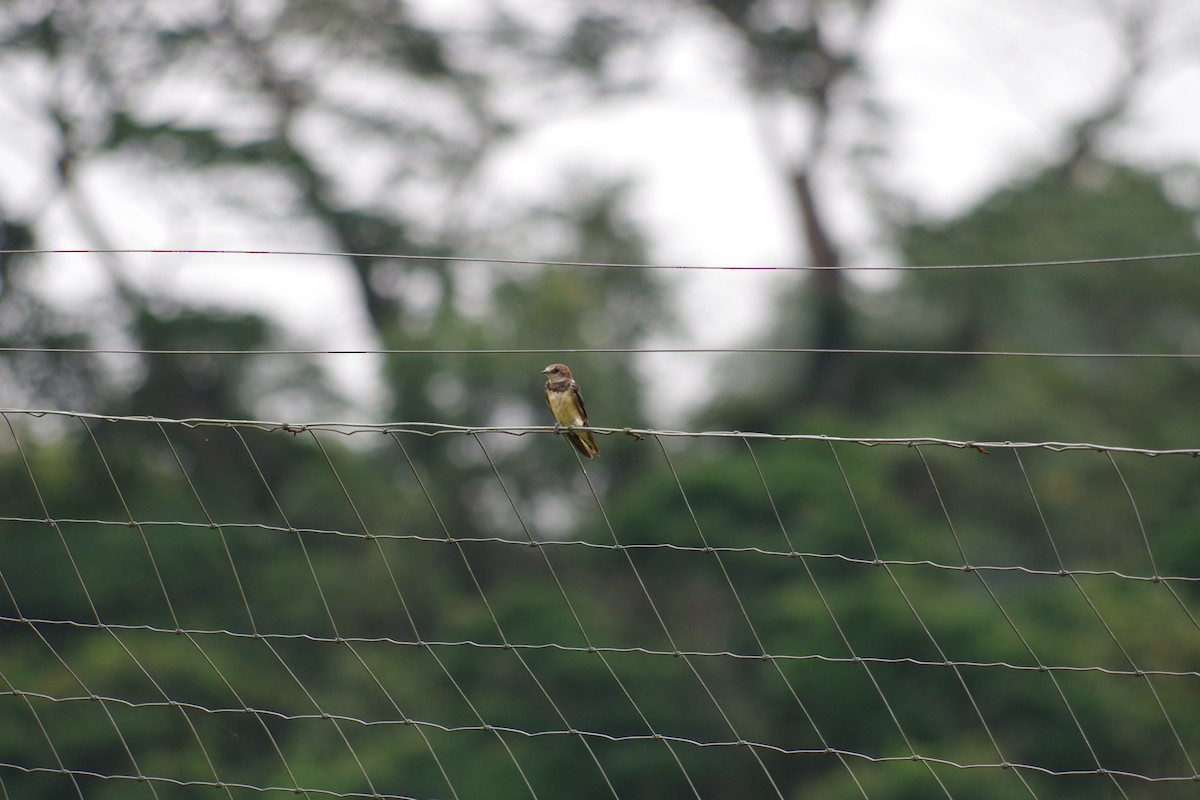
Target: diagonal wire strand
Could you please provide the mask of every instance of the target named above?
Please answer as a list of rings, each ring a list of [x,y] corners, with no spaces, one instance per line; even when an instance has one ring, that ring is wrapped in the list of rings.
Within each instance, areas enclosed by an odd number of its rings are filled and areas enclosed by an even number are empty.
[[[909,751],[915,757],[917,752],[898,715],[869,664],[863,660],[860,665]],[[839,621],[825,592],[821,589],[814,573],[806,562],[802,560],[810,580],[822,603],[839,637],[850,654],[857,659],[858,655],[850,638]],[[836,466],[860,525],[864,531],[869,531],[851,484],[839,457],[834,442],[829,442],[828,447]],[[951,797],[950,791],[930,764],[926,761],[925,765],[933,779],[946,797]],[[868,532],[868,538],[875,556],[874,547]]]
[[[1088,607],[1129,666],[1144,682],[1165,721],[1179,749],[1193,773],[1197,772],[1196,765],[1181,737],[1176,725],[1154,685],[1152,678],[1143,671],[1134,660],[1133,656],[1117,636],[1113,629],[1082,585],[1077,576],[1070,575],[1069,579],[1074,587],[1078,591]],[[1019,452],[1014,451],[1013,454],[1025,485],[1036,511],[1042,530],[1050,544],[1056,560],[1061,570],[1066,571],[1066,566],[1030,477]]]
[[[979,704],[958,667],[950,662],[946,653],[890,566],[884,563],[883,568],[894,587],[926,637],[944,662],[951,663],[950,668],[990,743],[1002,763],[1009,763],[991,726],[987,721]],[[836,446],[831,443],[829,447],[843,481],[858,522],[862,529],[874,559],[879,560],[879,553],[862,509],[844,466],[836,450]],[[1026,793],[1037,799],[1037,794],[1021,772],[1014,772]]]
[[[282,522],[291,530],[295,530],[269,482],[243,433],[235,429],[235,433],[252,465],[254,472],[261,482]],[[333,633],[340,639],[340,632],[308,550],[304,543],[303,536],[296,531],[295,537],[323,606]],[[365,765],[337,720],[333,716],[328,716],[329,721],[349,753],[372,793],[378,793]],[[297,686],[323,717],[327,715],[320,703],[291,667],[280,657],[280,662]]]
[[[181,629],[180,621],[168,591],[144,528],[136,523],[134,515],[122,491],[92,427],[81,420],[81,424],[102,464],[104,471],[120,503],[129,526],[134,527],[138,532],[150,563],[154,577],[172,621],[177,630]],[[191,736],[195,741],[205,762],[215,781],[220,781],[216,766],[198,731],[185,710],[180,706],[179,711]],[[119,638],[117,640],[138,669],[160,695],[167,701],[171,699],[159,682],[153,677],[148,669]],[[232,800],[232,794],[227,791],[227,796]]]
[[[1108,777],[1121,796],[1129,800],[1128,795],[1118,779],[1114,771],[1105,768],[1075,709],[1071,703],[1054,672],[1046,671],[1047,676],[1072,721],[1074,726],[1098,771]],[[965,564],[969,562],[965,549],[954,525],[932,468],[922,449],[916,449],[954,543]],[[1003,618],[1029,656],[1041,667],[1042,662],[1033,646],[1004,606],[987,580],[981,573],[975,572],[976,577]]]
[[[530,796],[536,799],[537,794],[514,752],[499,730],[493,726],[488,726],[482,714],[457,682],[452,677],[439,658],[438,664],[455,687],[459,694],[482,725],[493,733],[513,764]],[[424,497],[448,542],[454,540],[440,510],[402,439],[394,433],[390,433],[391,438],[398,446]],[[503,639],[502,629],[470,564],[461,543],[455,542],[454,546],[498,632]],[[405,609],[405,614],[409,613],[401,595],[398,583],[393,579],[393,583]],[[520,662],[533,677],[527,665],[522,659]]]
[[[20,695],[27,710],[33,719],[40,735],[47,745],[58,768],[66,774],[72,786],[75,796],[80,800],[84,800],[84,795],[75,775],[67,771],[64,761],[37,709],[27,694],[22,692]],[[0,568],[0,584],[12,603],[16,606],[15,597]],[[8,688],[8,692],[16,694],[17,690],[4,671],[0,668],[0,679]],[[0,787],[3,787],[3,782],[0,778]],[[7,799],[7,789],[4,794]]]
[[[545,548],[537,547],[538,551],[584,642],[588,652],[594,652],[604,668],[650,733],[657,736],[653,725],[627,686],[610,663],[602,649],[596,647],[557,572]],[[523,531],[528,544],[533,545],[537,542],[506,485],[492,456],[480,439],[475,437]],[[692,794],[699,800],[700,795],[697,786],[670,742],[664,739],[663,742],[674,762],[681,772]],[[590,485],[582,459],[577,452],[573,451],[581,471]]]
[[[103,620],[97,608],[61,527],[54,526],[58,539],[95,622],[103,627]],[[0,412],[4,417],[39,506],[48,520],[52,516],[25,450],[8,415]],[[112,728],[121,747],[137,775],[141,776],[143,772],[129,744],[107,704],[100,703],[100,707]],[[93,693],[81,676],[37,629],[33,628],[34,634],[56,660],[89,696]],[[112,629],[105,628],[106,632],[124,649],[124,644]],[[157,799],[158,794],[153,784],[146,781],[147,790]],[[9,594],[14,609],[21,613],[16,597]]]
[[[1146,528],[1140,511],[1132,490],[1117,462],[1113,453],[1107,451],[1106,456],[1119,480],[1126,498],[1128,500],[1150,563],[1155,583],[1162,583],[1173,599],[1190,621],[1193,627],[1200,631],[1200,623],[1192,613],[1172,585],[1172,581],[1160,579],[1158,567]]]
[[[370,537],[370,530],[327,450],[316,433],[310,431],[309,434],[324,458],[340,489],[364,533]],[[384,683],[369,666],[350,640],[340,637],[367,673],[378,689],[382,692],[401,719],[408,719],[408,716],[402,709],[392,693],[388,691]],[[422,727],[416,726],[417,731],[453,797],[457,799],[459,795],[442,761]],[[407,603],[404,602],[399,583],[378,538],[371,536],[374,545],[394,590],[401,598],[407,615]],[[415,633],[415,620],[408,614]]]
[[[255,617],[223,527],[217,524],[210,513],[165,427],[160,424],[159,429],[176,465],[209,526],[216,531],[233,578],[253,637],[261,640]],[[243,710],[252,717],[262,731],[289,778],[295,793],[309,798],[310,794],[302,788],[277,739],[271,731],[262,715],[252,710],[234,685],[199,643],[195,635],[189,634],[189,639],[207,664]],[[269,641],[263,640],[269,651],[277,660],[281,660],[277,650],[271,646]]]
[[[775,521],[788,547],[789,551],[795,552],[795,547],[792,541],[787,527],[784,522],[774,498],[753,448],[749,440],[743,440],[751,459]],[[948,664],[965,688],[967,688],[958,669],[957,665],[953,665],[946,657],[946,655],[937,644],[934,639],[934,644],[942,658],[944,662]],[[816,581],[815,575],[809,567],[805,559],[801,557],[809,578],[818,594],[822,594],[821,590]],[[842,762],[850,772],[860,790],[865,796],[865,791],[854,774],[851,768],[846,760],[842,758]],[[826,602],[826,607],[830,614],[834,625],[840,629],[840,623],[833,617],[831,606]],[[812,718],[806,708],[804,712],[810,723],[816,728],[815,722]],[[978,708],[973,698],[968,690],[967,694],[970,701],[978,713]],[[924,625],[923,621],[920,622],[925,629],[931,640],[933,640],[932,635]],[[910,609],[916,614],[915,608],[909,603]],[[822,742],[825,743],[824,738],[818,730],[818,735],[822,737]],[[907,604],[908,598],[904,597]],[[991,736],[990,730],[988,730],[989,736]],[[999,754],[999,749],[997,746],[997,753]],[[1021,779],[1024,784],[1024,778]],[[893,582],[895,578],[893,574]],[[982,722],[982,714],[980,717]]]
[[[704,548],[708,551],[710,544],[696,515],[678,472],[662,440],[655,438],[665,462],[686,509],[692,526],[695,530]],[[713,553],[720,571],[739,611],[759,649],[765,652],[766,648],[726,567],[720,553]],[[779,675],[798,704],[800,700],[793,687],[781,670]],[[723,716],[737,737],[737,732],[729,718],[722,712]],[[855,776],[851,773],[852,778],[860,790],[863,788]],[[779,788],[771,778],[771,783],[782,799]],[[759,765],[766,771],[765,764],[758,758]]]
[[[583,466],[582,461],[577,455],[587,485],[615,547],[622,552],[639,588],[650,607],[656,620],[671,648],[671,655],[680,658],[696,680],[718,713],[737,737],[737,731],[717,699],[715,694],[693,662],[694,656],[679,647],[663,614],[655,602],[643,576],[632,557],[630,550],[621,544],[598,491]],[[769,771],[752,747],[751,752],[760,769],[765,773],[768,780],[778,794],[779,789]],[[696,790],[689,777],[689,785]],[[673,749],[671,754],[677,758]]]
[[[533,542],[534,538],[510,491],[504,481],[490,453],[479,437],[474,437],[495,477],[527,540]],[[545,549],[537,548],[555,585],[584,641],[590,645],[590,639],[583,624]],[[616,790],[595,753],[585,739],[581,739],[587,749],[589,755],[600,771],[606,785],[615,798]],[[547,699],[569,730],[574,729],[567,721],[558,705],[535,677],[535,681],[546,694]],[[632,696],[602,656],[602,662],[628,699],[632,700]],[[497,627],[503,642],[507,643],[507,639],[499,628],[498,620]],[[476,587],[480,585],[476,580]]]

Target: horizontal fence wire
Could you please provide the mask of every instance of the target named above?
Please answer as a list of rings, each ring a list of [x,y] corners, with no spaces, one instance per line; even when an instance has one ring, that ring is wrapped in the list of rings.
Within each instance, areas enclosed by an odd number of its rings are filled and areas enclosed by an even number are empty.
[[[386,436],[401,434],[425,437],[456,436],[474,437],[483,434],[498,434],[516,437],[557,432],[553,426],[543,425],[514,426],[474,426],[415,421],[370,423],[342,421],[316,421],[296,422],[265,420],[197,418],[172,418],[149,415],[108,415],[99,413],[41,409],[0,408],[0,413],[38,418],[50,417],[82,421],[176,426],[189,429],[210,428],[242,429],[297,434],[312,432],[335,433],[340,435],[373,434]],[[1077,451],[1108,452],[1149,456],[1189,456],[1200,459],[1200,448],[1149,448],[1088,442],[959,440],[935,437],[855,437],[818,434],[792,434],[748,431],[687,431],[626,427],[579,426],[578,430],[588,430],[603,436],[622,435],[637,439],[645,438],[726,439],[774,441],[799,441],[835,444],[852,444],[870,448],[884,446],[908,448],[932,446],[986,453],[990,450],[1044,450],[1054,452]]]
[[[1030,671],[1095,672],[1117,676],[1136,677],[1146,675],[1199,678],[1200,671],[1158,670],[1123,670],[1091,665],[1034,665],[999,662],[936,661],[902,657],[859,656],[853,657],[838,657],[815,653],[807,654],[772,653],[737,653],[728,651],[658,650],[640,647],[571,646],[553,642],[541,643],[503,643],[468,641],[408,641],[385,637],[325,637],[304,633],[291,634],[253,633],[245,631],[159,628],[149,625],[100,624],[71,620],[55,620],[0,616],[0,622],[49,627],[57,626],[202,637],[207,636],[252,639],[300,640],[322,644],[383,644],[407,648],[463,648],[521,650],[553,650],[563,652],[629,654],[675,658],[683,656],[691,657],[762,661],[819,661],[831,663],[857,663],[906,664],[915,666],[999,668]],[[0,696],[4,695],[21,696],[20,692],[0,692]],[[43,699],[60,699],[42,695]]]
[[[1200,720],[1194,698],[1200,683],[1200,562],[1182,537],[1188,524],[1157,511],[1160,498],[1186,495],[1200,473],[1200,449],[1159,449],[1081,442],[1020,442],[594,427],[605,455],[585,462],[550,427],[175,418],[0,408],[0,712],[8,721],[0,754],[0,788],[10,796],[294,796],[354,798],[605,797],[741,795],[785,798],[819,785],[831,796],[890,797],[888,785],[942,797],[1130,797],[1195,790]]]
[[[713,347],[620,347],[585,348],[557,347],[527,348],[443,348],[431,349],[411,348],[399,349],[377,348],[351,349],[169,349],[0,346],[0,353],[35,354],[170,356],[392,356],[467,355],[641,354],[752,355],[790,354],[809,355],[947,357],[1051,359],[1152,360],[1184,361],[1200,359],[1200,353],[1005,351],[858,348],[762,347],[717,348]]]
[[[767,272],[826,272],[949,271],[1026,269],[1031,268],[1099,266],[1200,259],[1200,251],[1035,261],[938,265],[887,264],[883,265],[728,265],[628,263],[574,261],[493,257],[308,250],[193,249],[183,248],[85,248],[78,249],[0,249],[0,255],[49,256],[82,255],[153,255],[264,256],[347,259],[368,259],[403,262],[425,262],[463,266],[504,265],[633,270]]]

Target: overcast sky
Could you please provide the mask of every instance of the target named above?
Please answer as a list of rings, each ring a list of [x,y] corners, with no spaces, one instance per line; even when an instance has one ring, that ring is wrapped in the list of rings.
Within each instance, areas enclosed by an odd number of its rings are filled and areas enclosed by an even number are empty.
[[[891,117],[887,175],[927,215],[953,215],[1004,182],[1029,174],[1063,147],[1063,124],[1095,107],[1128,62],[1102,12],[1107,0],[1007,0],[998,4],[949,0],[884,0],[872,26],[865,65],[879,101]],[[728,62],[719,42],[695,25],[681,27],[658,57],[663,76],[657,92],[551,116],[500,152],[487,173],[490,187],[479,194],[488,203],[525,192],[535,194],[572,164],[636,178],[632,211],[650,234],[655,262],[718,265],[788,265],[802,262],[786,188],[762,146],[764,126],[786,131],[790,120],[752,107],[722,71]],[[303,290],[287,290],[297,280],[296,261],[278,258],[171,257],[169,270],[159,256],[134,259],[141,279],[172,295],[267,309],[316,348],[370,347],[346,269],[336,261],[303,260]],[[1161,0],[1160,25],[1151,33],[1152,51],[1164,55],[1152,70],[1131,120],[1105,145],[1121,157],[1147,164],[1200,163],[1200,1]],[[295,249],[297,241],[265,237],[230,212],[197,216],[204,222],[185,232],[119,174],[98,170],[89,176],[88,192],[103,194],[102,219],[114,247]],[[787,276],[758,273],[673,273],[690,323],[680,345],[729,347],[745,343],[769,298]],[[46,193],[31,165],[42,141],[20,106],[20,92],[0,91],[0,154],[8,178],[0,188],[0,203],[19,216]],[[853,175],[830,170],[818,175],[819,189],[832,203],[831,223],[855,264],[889,264],[895,260],[860,197]],[[88,303],[94,270],[86,256],[47,259],[46,281],[60,297]],[[91,244],[70,224],[68,210],[51,204],[44,218],[42,246],[65,248]],[[444,16],[471,3],[457,0],[430,14]],[[346,359],[343,374],[358,375],[362,367]],[[476,253],[470,255],[522,258],[524,253]]]

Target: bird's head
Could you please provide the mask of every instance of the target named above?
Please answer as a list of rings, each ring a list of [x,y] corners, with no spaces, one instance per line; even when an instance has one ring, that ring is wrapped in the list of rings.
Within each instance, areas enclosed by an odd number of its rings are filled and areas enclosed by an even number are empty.
[[[565,380],[571,380],[571,374],[569,368],[563,364],[552,364],[543,369],[542,373],[548,375],[550,381]]]

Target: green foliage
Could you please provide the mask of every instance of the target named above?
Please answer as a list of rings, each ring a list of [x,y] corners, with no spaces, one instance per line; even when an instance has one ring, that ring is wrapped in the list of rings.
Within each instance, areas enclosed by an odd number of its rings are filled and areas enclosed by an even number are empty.
[[[1003,565],[1038,570],[1080,569],[1147,575],[1194,575],[1200,551],[1185,530],[1194,527],[1196,471],[1189,460],[1169,464],[1100,454],[922,449],[919,455],[840,452],[846,485],[827,485],[834,469],[814,470],[800,447],[781,448],[778,465],[761,458],[767,485],[777,473],[795,478],[773,496],[782,520],[800,520],[853,488],[856,506],[804,527],[838,540],[813,549],[867,559]],[[721,400],[705,423],[720,426],[719,412],[778,431],[870,431],[889,436],[935,434],[975,441],[1083,441],[1166,448],[1193,446],[1195,430],[1190,410],[1200,374],[1190,360],[863,357],[856,365],[856,389],[840,408],[785,408],[772,393]],[[1175,669],[1196,650],[1195,595],[1187,585],[1167,591],[1157,584],[1005,573],[943,574],[915,568],[866,569],[835,564],[811,567],[850,640],[879,654],[988,663],[1094,664],[1110,670]],[[857,301],[864,346],[886,348],[1104,353],[1186,353],[1195,351],[1197,276],[1187,260],[904,273],[897,288],[863,293]],[[900,239],[910,263],[927,265],[1023,262],[1196,251],[1196,210],[1173,203],[1163,188],[1165,177],[1113,166],[1079,181],[1054,171],[994,196],[960,219],[903,230]],[[1172,679],[1155,678],[1117,692],[1113,678],[1093,672],[1063,673],[1053,684],[1039,671],[990,675],[984,668],[961,668],[961,674],[1009,760],[1064,770],[1090,763],[1128,764],[1141,758],[1151,772],[1176,770],[1198,727],[1193,715],[1161,694],[1183,688]],[[876,667],[875,676],[909,735],[960,762],[992,762],[998,757],[966,700],[957,676],[924,668]],[[767,515],[747,502],[727,458],[709,457],[697,447],[683,477],[684,486],[711,471],[725,478],[701,479],[704,517],[749,532]],[[809,633],[829,628],[820,603],[774,596],[757,572],[753,598],[771,598],[750,615],[763,630],[776,615]],[[831,722],[831,738],[864,753],[896,748],[898,742],[863,738],[867,719],[887,717],[868,704]],[[862,779],[869,797],[929,796],[928,774],[910,769],[911,784],[888,769],[884,782],[869,768]],[[934,769],[954,796],[1022,796],[1012,779],[993,787],[960,773]],[[1029,776],[1033,790],[1063,796],[1108,796],[1116,789],[1102,777],[1068,783]],[[873,689],[846,685],[835,696],[872,698]],[[827,630],[817,652],[838,653],[839,637]],[[843,527],[861,515],[861,531]]]
[[[837,798],[1188,796],[1192,786],[917,763],[913,752],[961,764],[1024,763],[1048,769],[1186,775],[1200,728],[1194,708],[1198,594],[1189,584],[1118,577],[1198,574],[1196,459],[1034,451],[876,447],[821,441],[605,437],[585,474],[567,444],[550,435],[422,435],[405,423],[519,426],[548,422],[538,370],[558,356],[477,352],[539,345],[569,350],[635,347],[671,325],[660,289],[643,271],[376,259],[366,253],[458,254],[474,241],[516,241],[526,256],[609,263],[645,261],[646,243],[623,209],[628,186],[573,175],[552,207],[504,210],[495,231],[464,232],[449,196],[514,122],[496,110],[489,80],[446,34],[424,26],[401,3],[304,1],[252,15],[241,4],[135,13],[124,4],[28,4],[0,15],[4,43],[83,86],[49,111],[62,140],[55,167],[67,186],[80,159],[117,157],[208,180],[260,217],[301,221],[344,252],[383,359],[391,434],[330,432],[220,423],[256,417],[268,395],[337,398],[312,359],[217,355],[286,345],[261,316],[170,304],[119,281],[104,318],[121,320],[131,349],[159,351],[116,366],[65,353],[5,359],[4,385],[31,405],[207,421],[211,424],[5,414],[0,467],[0,794],[15,797],[260,797],[264,792],[208,783],[436,798],[815,796]],[[1190,360],[859,357],[839,403],[797,402],[796,364],[774,357],[736,366],[749,393],[719,386],[703,427],[996,440],[1057,439],[1161,447],[1194,446],[1198,370]],[[894,288],[856,292],[852,307],[861,346],[964,350],[1193,353],[1200,338],[1199,278],[1185,261],[905,273]],[[1171,201],[1162,176],[1109,165],[1082,176],[1053,171],[999,192],[958,219],[897,231],[907,261],[924,265],[1039,261],[1196,250],[1196,211]],[[561,73],[611,90],[610,61],[633,33],[621,17],[583,9],[558,42],[499,18],[486,57],[536,62],[555,53]],[[103,339],[93,320],[59,314],[32,288],[25,256],[0,261],[0,339],[6,347],[85,347]],[[597,426],[638,425],[654,386],[637,386],[630,358],[592,352],[571,358]],[[164,82],[202,74],[251,116],[175,119],[136,102]],[[760,35],[770,85],[786,88],[819,31],[813,24]],[[318,120],[367,155],[367,189],[348,178],[347,164],[302,133]],[[26,223],[4,224],[6,247],[27,250],[37,237]],[[806,91],[817,97],[849,62],[827,62]],[[754,23],[747,3],[712,4],[734,24]],[[261,181],[283,185],[269,210],[252,193]],[[772,335],[793,342],[798,316],[790,313]],[[387,91],[364,92],[367,74]]]

